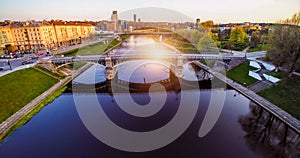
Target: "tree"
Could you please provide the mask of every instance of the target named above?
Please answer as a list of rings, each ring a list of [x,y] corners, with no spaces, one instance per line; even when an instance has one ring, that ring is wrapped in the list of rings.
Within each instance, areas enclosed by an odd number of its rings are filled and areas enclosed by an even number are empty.
[[[299,68],[300,64],[300,26],[299,28],[300,20],[300,12],[292,16],[292,18],[280,21],[280,24],[275,25],[272,29],[273,31],[268,35],[270,35],[268,43],[269,43],[269,46],[267,50],[267,59],[273,62],[277,67],[281,66],[286,67],[288,71],[289,77],[293,77],[292,76],[293,71]]]
[[[257,47],[261,40],[261,34],[259,30],[256,30],[256,31],[252,33],[251,38],[250,45],[252,48]]]
[[[202,27],[208,31],[210,31],[214,24],[212,20],[207,20],[209,21],[203,22],[201,23]]]
[[[211,33],[209,33],[212,39],[217,47],[220,47],[221,43],[219,40],[218,34],[210,32]]]
[[[177,33],[181,36],[186,39],[192,44],[197,47],[198,51],[208,51],[214,53],[218,53],[213,51],[214,50],[216,50],[212,48],[217,48],[216,45],[217,43],[218,45],[218,41],[213,41],[215,40],[211,38],[219,39],[218,38],[218,36],[209,32],[208,32],[204,29],[201,29],[197,30],[179,30]]]
[[[198,43],[197,46],[198,50],[202,51],[206,51],[216,47],[214,40],[211,38],[210,34],[206,33],[204,34],[203,34],[201,38],[200,38]],[[211,52],[210,50],[209,52]]]
[[[229,44],[233,46],[233,49],[237,50],[241,50],[247,46],[248,44],[249,38],[247,34],[246,34],[244,30],[241,26],[236,26],[238,27],[233,28],[230,33]]]

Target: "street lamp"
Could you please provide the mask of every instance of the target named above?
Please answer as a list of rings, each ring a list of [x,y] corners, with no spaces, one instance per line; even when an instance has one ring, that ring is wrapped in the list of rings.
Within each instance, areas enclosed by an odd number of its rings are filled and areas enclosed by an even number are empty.
[[[12,69],[11,64],[9,59],[7,59],[7,62],[10,68],[11,71]]]

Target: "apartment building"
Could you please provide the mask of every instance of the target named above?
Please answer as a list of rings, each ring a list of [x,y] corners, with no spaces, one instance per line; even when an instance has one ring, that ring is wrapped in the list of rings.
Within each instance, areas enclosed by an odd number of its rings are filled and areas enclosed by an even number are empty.
[[[89,23],[81,22],[72,22],[54,21],[49,22],[17,22],[9,24],[10,25],[0,27],[0,48],[1,46],[0,53],[2,54],[6,51],[11,51],[22,50],[31,51],[43,49],[47,49],[48,50],[57,47],[73,45],[81,42],[86,38],[95,32],[95,27]]]

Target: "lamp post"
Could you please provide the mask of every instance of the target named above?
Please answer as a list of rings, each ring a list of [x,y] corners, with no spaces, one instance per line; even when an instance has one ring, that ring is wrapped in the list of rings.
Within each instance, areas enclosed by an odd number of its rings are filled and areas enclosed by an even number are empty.
[[[7,62],[10,68],[11,71],[12,69],[11,64],[9,59],[7,59]]]

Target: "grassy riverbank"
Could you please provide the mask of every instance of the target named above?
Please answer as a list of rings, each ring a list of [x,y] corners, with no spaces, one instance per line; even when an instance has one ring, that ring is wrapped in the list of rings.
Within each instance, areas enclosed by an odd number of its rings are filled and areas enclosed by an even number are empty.
[[[90,55],[101,54],[106,50],[107,46],[107,45],[102,42],[99,42],[97,43],[83,47],[79,48],[77,48],[58,54],[61,55],[68,56],[85,55]]]
[[[95,55],[102,54],[106,51],[112,48],[121,43],[121,41],[119,41],[116,39],[111,39],[106,43],[102,41],[94,44],[93,44],[79,48],[78,48],[61,53],[59,55],[69,56],[84,55]],[[122,36],[121,37],[122,41],[131,36],[127,35],[124,35]]]
[[[52,102],[53,101],[65,91],[67,87],[65,86],[55,91],[55,92],[48,96],[41,102],[36,106],[34,110],[33,110],[28,114],[19,120],[6,134],[2,138],[2,140],[6,137],[10,135],[17,129],[25,124],[35,115],[45,106]]]
[[[300,120],[300,90],[299,92],[300,84],[300,77],[296,76],[292,77],[294,78],[290,78],[286,77],[281,80],[283,81],[281,81],[267,89],[258,92],[258,94],[281,108],[295,117]],[[283,75],[278,75],[281,76]]]
[[[250,66],[249,67],[249,63],[251,62],[247,61],[231,70],[226,73],[227,77],[228,77],[237,82],[245,86],[248,86],[256,82],[257,80],[253,78],[248,75],[249,70],[254,70],[256,69]]]
[[[9,74],[2,77],[0,77],[0,85],[1,83],[0,90],[0,122],[2,122],[30,102],[35,98],[47,90],[59,81],[58,80],[44,74],[32,68],[21,70]]]

